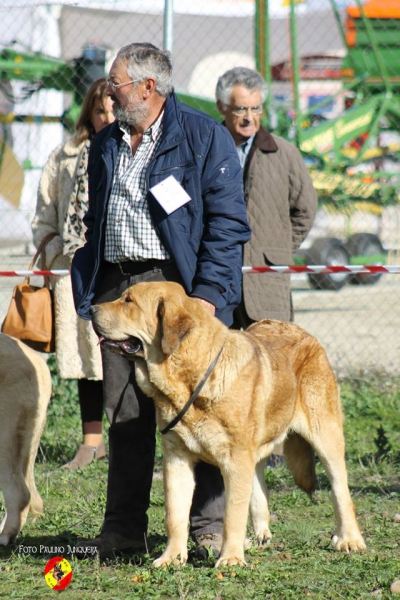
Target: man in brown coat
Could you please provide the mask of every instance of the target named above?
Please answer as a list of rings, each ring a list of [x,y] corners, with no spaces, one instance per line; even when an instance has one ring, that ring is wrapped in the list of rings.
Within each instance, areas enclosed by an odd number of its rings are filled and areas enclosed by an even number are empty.
[[[217,106],[224,119],[224,123],[234,139],[243,170],[248,217],[252,232],[251,240],[244,246],[244,264],[249,266],[276,265],[292,265],[293,256],[309,232],[314,220],[317,208],[317,195],[300,153],[295,146],[282,138],[271,134],[262,126],[260,120],[268,90],[265,82],[258,72],[241,66],[228,71],[219,78],[216,89]],[[273,273],[267,274],[245,274],[243,280],[243,300],[235,312],[235,326],[245,328],[252,322],[267,318],[289,321],[293,321],[293,313],[289,275]]]

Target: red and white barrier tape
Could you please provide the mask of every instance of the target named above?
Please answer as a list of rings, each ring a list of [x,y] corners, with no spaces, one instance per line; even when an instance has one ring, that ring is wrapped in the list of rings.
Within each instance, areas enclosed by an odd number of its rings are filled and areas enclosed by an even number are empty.
[[[271,272],[293,274],[303,273],[324,274],[348,273],[357,274],[372,274],[391,273],[400,274],[400,266],[362,265],[313,265],[303,266],[293,265],[291,266],[242,266],[242,273],[267,273]]]
[[[355,274],[380,274],[384,273],[395,274],[400,274],[400,266],[386,265],[387,266],[375,265],[310,265],[306,266],[293,265],[289,266],[242,266],[242,273],[268,273],[272,272],[276,273],[293,274],[305,273],[322,274],[350,273]],[[38,276],[64,276],[70,274],[69,270],[18,270],[16,271],[0,271],[0,276],[7,277],[12,277],[19,276],[23,277]]]
[[[66,269],[64,270],[27,270],[5,271],[0,271],[0,276],[9,277],[22,276],[20,277],[41,276],[48,276],[53,275],[60,276],[69,275],[70,271]]]

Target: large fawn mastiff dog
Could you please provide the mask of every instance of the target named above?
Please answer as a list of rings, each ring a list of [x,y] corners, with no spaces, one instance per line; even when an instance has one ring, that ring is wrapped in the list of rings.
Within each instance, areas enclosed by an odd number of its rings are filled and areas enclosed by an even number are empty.
[[[0,488],[3,492],[6,514],[0,526],[0,545],[6,545],[13,542],[26,521],[29,510],[35,518],[43,511],[43,501],[35,486],[34,466],[42,432],[46,418],[46,413],[51,393],[51,378],[49,370],[43,358],[35,351],[16,339],[4,334],[0,334]]]
[[[229,330],[198,301],[187,296],[181,286],[175,283],[144,282],[130,287],[117,301],[92,306],[92,320],[103,345],[135,361],[137,381],[144,393],[155,400],[158,425],[163,434],[165,502],[168,543],[162,556],[154,562],[155,566],[185,562],[187,558],[188,520],[194,486],[194,465],[200,460],[217,465],[222,473],[226,490],[226,510],[221,555],[215,566],[245,564],[244,544],[249,506],[255,535],[259,545],[267,544],[271,537],[269,525],[270,517],[263,471],[266,458],[277,443],[284,442],[286,463],[300,487],[311,495],[316,486],[313,449],[318,454],[331,482],[337,527],[332,539],[334,548],[345,552],[363,550],[365,545],[358,526],[348,488],[339,390],[325,352],[316,339],[294,324],[270,320],[255,323],[245,332]]]

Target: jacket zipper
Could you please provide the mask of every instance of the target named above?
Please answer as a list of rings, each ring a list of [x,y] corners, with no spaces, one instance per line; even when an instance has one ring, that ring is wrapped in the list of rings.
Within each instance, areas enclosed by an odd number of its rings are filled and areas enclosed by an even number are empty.
[[[94,281],[99,269],[100,265],[100,258],[97,252],[95,259],[95,265],[92,274],[88,288],[90,291],[94,285]],[[110,170],[106,160],[104,154],[102,154],[102,161],[104,162],[107,176],[106,184],[107,186],[106,190],[110,188],[110,184],[111,176]],[[104,222],[104,218],[105,210],[102,217],[102,220],[100,225],[99,244],[98,243],[99,252],[101,251],[101,242],[102,238],[103,230],[102,226]],[[84,300],[86,300],[88,294],[86,294]],[[82,306],[83,299],[81,303]]]

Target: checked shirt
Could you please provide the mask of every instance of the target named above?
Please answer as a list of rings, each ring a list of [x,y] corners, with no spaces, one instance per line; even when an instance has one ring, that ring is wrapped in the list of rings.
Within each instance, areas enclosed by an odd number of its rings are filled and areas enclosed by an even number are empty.
[[[143,139],[132,157],[129,127],[122,123],[118,124],[123,134],[119,150],[117,168],[115,172],[110,197],[107,218],[104,259],[110,262],[115,263],[127,261],[144,261],[150,259],[169,259],[170,257],[153,227],[146,197],[147,193],[145,177],[146,170],[160,143],[162,132],[162,113],[155,123],[143,133]]]

